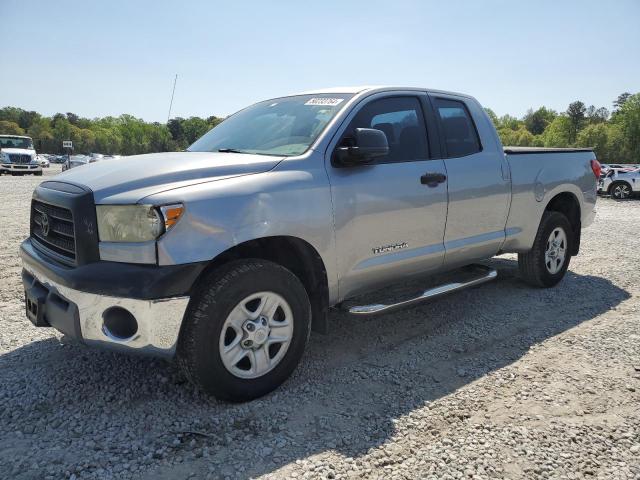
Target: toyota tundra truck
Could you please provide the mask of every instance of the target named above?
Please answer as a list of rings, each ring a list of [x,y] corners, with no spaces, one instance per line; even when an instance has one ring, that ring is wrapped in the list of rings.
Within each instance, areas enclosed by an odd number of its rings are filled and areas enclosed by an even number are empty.
[[[40,184],[32,195],[30,237],[21,244],[26,315],[36,327],[52,327],[88,345],[175,359],[192,382],[222,400],[245,401],[267,394],[286,380],[300,361],[311,331],[327,332],[330,307],[342,308],[354,315],[382,314],[494,279],[497,271],[478,262],[506,252],[517,253],[521,278],[533,287],[553,287],[563,278],[573,255],[578,255],[582,228],[593,222],[600,165],[591,149],[503,148],[489,117],[475,98],[462,94],[418,88],[363,87],[330,89],[270,99],[248,107],[227,118],[183,152],[148,154],[96,163],[68,171]],[[411,279],[428,279],[445,271],[452,279],[391,303],[358,304],[358,295]]]
[[[14,175],[32,174],[38,176],[42,176],[42,166],[38,160],[32,139],[26,136],[6,135],[0,135],[0,174],[7,173]]]

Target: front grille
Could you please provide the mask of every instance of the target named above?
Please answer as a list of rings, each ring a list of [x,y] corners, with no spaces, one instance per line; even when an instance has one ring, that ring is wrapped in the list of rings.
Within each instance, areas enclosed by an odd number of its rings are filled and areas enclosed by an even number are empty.
[[[31,156],[27,154],[9,154],[9,158],[11,162],[11,163],[18,164],[29,164],[31,161]]]
[[[76,258],[76,251],[75,234],[72,211],[68,209],[48,204],[35,199],[32,201],[31,224],[31,237],[38,243],[53,252],[75,262]]]

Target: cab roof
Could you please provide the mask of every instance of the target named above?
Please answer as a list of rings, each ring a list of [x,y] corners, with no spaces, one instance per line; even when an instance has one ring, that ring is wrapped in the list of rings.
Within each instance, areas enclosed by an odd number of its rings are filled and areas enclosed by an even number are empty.
[[[381,85],[364,85],[362,86],[354,86],[332,87],[311,90],[289,95],[290,96],[298,95],[342,93],[343,94],[359,94],[365,92],[402,90],[407,91],[417,91],[434,93],[447,94],[470,98],[474,98],[467,94],[456,92],[425,88],[416,87]]]

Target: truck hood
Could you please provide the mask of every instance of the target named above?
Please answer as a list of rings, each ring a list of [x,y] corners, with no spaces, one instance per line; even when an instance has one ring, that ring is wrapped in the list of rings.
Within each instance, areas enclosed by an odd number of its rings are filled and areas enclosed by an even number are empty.
[[[191,152],[173,152],[133,156],[116,159],[103,159],[98,162],[85,164],[66,171],[55,177],[56,181],[71,183],[87,187],[94,192],[94,199],[97,204],[114,204],[135,203],[150,195],[181,187],[249,174],[266,172],[275,167],[284,157],[229,153]]]
[[[35,150],[31,149],[13,148],[4,148],[0,149],[2,153],[11,154],[26,154],[33,155],[35,154]]]

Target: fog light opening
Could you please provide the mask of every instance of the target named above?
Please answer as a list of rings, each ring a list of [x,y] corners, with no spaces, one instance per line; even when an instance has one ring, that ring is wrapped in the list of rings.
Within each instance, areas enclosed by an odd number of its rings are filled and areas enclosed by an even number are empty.
[[[138,329],[138,325],[136,320],[132,313],[121,307],[111,307],[103,312],[103,331],[107,336],[112,337],[118,340],[128,340],[136,334]]]

